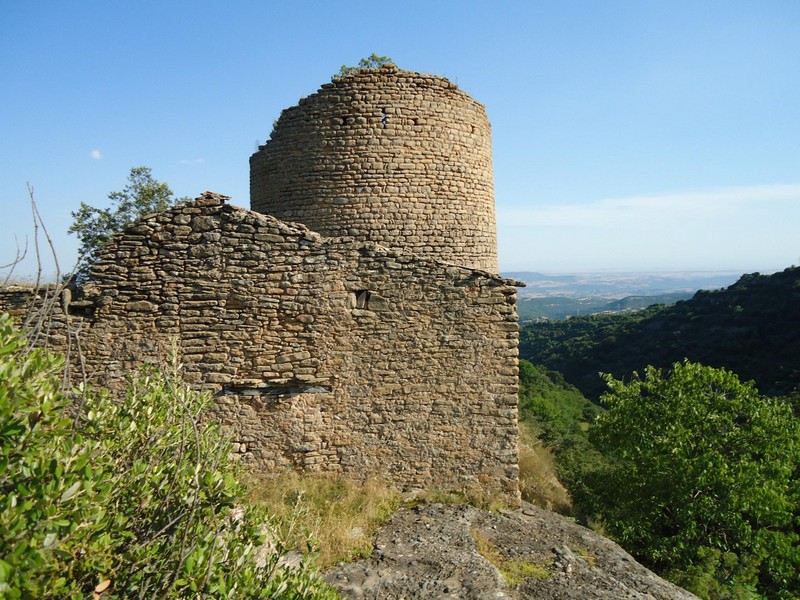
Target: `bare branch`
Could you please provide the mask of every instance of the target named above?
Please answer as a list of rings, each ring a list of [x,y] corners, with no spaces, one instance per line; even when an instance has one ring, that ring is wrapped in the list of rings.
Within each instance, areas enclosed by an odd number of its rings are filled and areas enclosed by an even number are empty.
[[[15,243],[16,247],[15,256],[11,262],[4,265],[0,265],[0,269],[11,268],[5,277],[2,284],[0,286],[5,287],[11,280],[15,269],[26,257],[28,248],[27,237],[25,239],[25,245],[21,252],[19,243],[15,235]]]

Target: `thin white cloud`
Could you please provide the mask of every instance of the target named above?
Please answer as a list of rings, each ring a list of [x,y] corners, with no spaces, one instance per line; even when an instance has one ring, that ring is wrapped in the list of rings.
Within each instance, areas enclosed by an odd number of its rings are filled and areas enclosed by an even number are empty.
[[[200,165],[204,164],[205,160],[201,158],[198,158],[194,159],[183,159],[178,162],[183,165],[188,165],[193,166]]]
[[[789,201],[800,201],[800,183],[733,187],[697,190],[614,199],[606,199],[580,204],[498,208],[498,223],[513,226],[523,225],[538,226],[584,226],[605,227],[609,225],[623,226],[665,220],[687,220],[722,217],[726,212],[763,208],[765,204],[770,205],[782,204]]]
[[[91,158],[95,160],[99,160],[103,158],[101,151],[97,150],[92,150],[89,154]]]
[[[581,204],[557,206],[553,205],[508,208],[498,207],[498,234],[501,256],[501,267],[507,269],[540,265],[543,270],[599,269],[698,268],[744,268],[748,265],[773,265],[777,268],[795,263],[800,249],[796,228],[800,220],[800,183],[792,184],[732,187],[600,200]]]

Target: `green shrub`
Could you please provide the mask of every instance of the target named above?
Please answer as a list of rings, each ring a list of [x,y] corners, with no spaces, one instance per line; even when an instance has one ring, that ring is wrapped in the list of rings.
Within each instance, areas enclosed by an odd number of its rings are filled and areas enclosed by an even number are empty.
[[[693,563],[681,570],[675,570],[665,573],[668,579],[703,598],[726,600],[752,600],[763,597],[756,592],[754,582],[758,574],[758,565],[764,557],[746,557],[743,561],[735,552],[723,552],[715,548],[701,547],[697,549],[696,558]]]
[[[176,376],[176,366],[169,374],[156,370],[135,376],[124,398],[114,400],[107,394],[82,389],[81,413],[71,418],[70,403],[58,390],[58,375],[64,361],[39,349],[25,353],[22,335],[14,329],[7,314],[0,317],[0,596],[11,598],[88,598],[97,590],[100,598],[336,598],[335,594],[311,574],[306,563],[294,569],[279,567],[282,545],[264,509],[242,505],[243,489],[229,463],[227,443],[215,425],[202,423],[201,416],[211,400],[188,389]]]
[[[772,598],[794,598],[800,591],[800,538],[797,531],[797,467],[800,457],[800,423],[784,401],[760,396],[752,382],[742,383],[734,373],[685,361],[674,365],[669,373],[648,366],[644,379],[636,376],[627,384],[607,376],[610,392],[603,396],[610,409],[598,418],[590,433],[594,442],[616,462],[592,475],[588,483],[593,493],[594,509],[621,544],[639,559],[662,573],[685,572],[688,583],[695,582],[699,590],[745,590],[752,587]],[[708,592],[711,598],[729,597]]]
[[[394,65],[394,61],[390,58],[386,56],[380,56],[374,53],[369,56],[361,59],[360,60],[357,66],[352,66],[342,65],[335,77],[344,77],[365,69],[375,69],[387,65]]]
[[[519,377],[520,384],[519,401],[520,427],[525,441],[525,432],[536,433],[541,443],[540,448],[555,457],[555,468],[559,485],[550,489],[556,492],[561,483],[568,489],[571,501],[553,503],[549,508],[586,520],[587,492],[584,485],[588,474],[603,467],[607,461],[589,441],[588,432],[597,416],[602,413],[602,409],[588,401],[576,388],[566,383],[560,374],[520,359],[519,364]],[[541,478],[547,471],[544,464],[535,464],[529,451],[533,447],[528,443],[522,443],[520,450],[521,485],[524,497],[528,492],[525,488],[531,479],[532,473],[538,470]],[[538,452],[538,458],[545,459],[545,453]]]

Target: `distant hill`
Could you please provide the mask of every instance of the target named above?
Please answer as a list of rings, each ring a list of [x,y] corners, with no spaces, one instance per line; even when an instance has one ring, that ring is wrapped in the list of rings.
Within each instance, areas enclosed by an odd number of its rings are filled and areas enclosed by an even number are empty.
[[[629,296],[655,296],[663,294],[680,293],[692,294],[701,289],[719,289],[733,284],[742,273],[729,271],[701,272],[666,272],[650,273],[646,272],[545,274],[526,271],[516,272],[502,272],[503,276],[523,282],[527,285],[519,290],[519,298],[558,296],[578,299],[593,297],[611,299],[620,299]]]
[[[619,378],[628,378],[634,370],[641,372],[648,363],[663,368],[685,358],[711,366],[728,368],[745,380],[753,379],[762,393],[773,395],[786,394],[800,384],[800,268],[793,267],[772,275],[748,274],[728,288],[716,291],[699,291],[690,300],[680,301],[671,306],[656,306],[632,313],[577,317],[558,322],[528,323],[522,325],[520,355],[531,362],[561,372],[567,381],[577,387],[589,398],[596,401],[605,388],[597,373],[608,372]]]
[[[673,304],[678,301],[692,298],[692,293],[686,292],[675,292],[655,295],[641,296],[625,296],[621,298],[610,300],[606,297],[593,296],[582,298],[577,298],[561,296],[552,296],[521,298],[517,305],[520,322],[532,321],[545,319],[552,320],[560,320],[575,316],[579,316],[600,313],[619,313],[639,310],[657,304]]]

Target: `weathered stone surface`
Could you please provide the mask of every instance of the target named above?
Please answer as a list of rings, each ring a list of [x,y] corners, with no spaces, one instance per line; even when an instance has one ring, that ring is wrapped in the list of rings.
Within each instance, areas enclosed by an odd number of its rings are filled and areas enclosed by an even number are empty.
[[[532,600],[592,599],[692,600],[695,596],[660,578],[639,564],[616,544],[558,515],[527,504],[520,509],[499,514],[482,511],[472,507],[435,504],[400,511],[378,532],[372,556],[365,560],[336,567],[326,573],[325,578],[347,598],[383,598],[410,599],[424,598],[473,600],[496,599]],[[537,567],[540,576],[526,579],[514,587],[510,586],[496,566],[478,553],[475,538],[487,539],[502,560],[524,561]]]
[[[484,272],[428,260],[353,239],[316,237],[304,227],[226,204],[223,197],[208,193],[197,200],[144,220],[105,246],[96,265],[92,295],[66,308],[73,327],[80,329],[85,364],[96,382],[113,388],[124,384],[128,371],[144,363],[161,361],[176,343],[189,382],[218,396],[214,413],[239,445],[238,458],[256,470],[294,468],[317,472],[341,472],[357,478],[380,476],[401,489],[412,490],[431,486],[478,487],[517,499],[517,326],[512,283]],[[64,350],[68,339],[61,299],[56,298],[57,326],[50,328],[51,343]],[[0,309],[14,304],[23,313],[29,297],[0,292]],[[147,229],[162,234],[143,237],[134,232]],[[187,218],[204,232],[183,225]]]
[[[124,384],[129,371],[145,363],[162,361],[173,346],[178,350],[187,382],[217,395],[214,413],[238,445],[236,456],[255,469],[266,471],[288,468],[343,473],[355,478],[379,476],[405,491],[430,487],[474,487],[518,499],[517,354],[516,284],[498,277],[489,125],[483,107],[444,78],[397,70],[394,66],[356,73],[336,80],[281,114],[271,141],[251,158],[252,207],[268,216],[228,205],[224,196],[207,192],[190,203],[138,220],[104,247],[94,268],[94,288],[54,303],[46,290],[35,299],[7,290],[0,292],[0,307],[27,316],[55,306],[41,342],[61,350],[75,347],[79,330],[85,365],[94,381],[113,389]]]
[[[498,273],[490,126],[483,106],[442,77],[400,70],[392,65],[377,69],[357,72],[335,80],[282,113],[269,140],[251,158],[251,209],[301,223],[327,236],[347,236],[413,252],[417,255]]]

